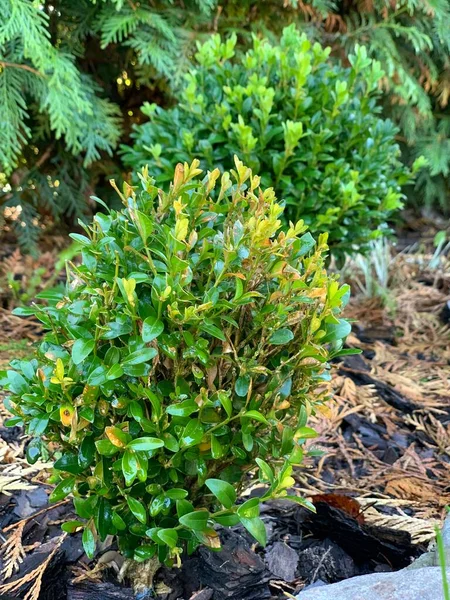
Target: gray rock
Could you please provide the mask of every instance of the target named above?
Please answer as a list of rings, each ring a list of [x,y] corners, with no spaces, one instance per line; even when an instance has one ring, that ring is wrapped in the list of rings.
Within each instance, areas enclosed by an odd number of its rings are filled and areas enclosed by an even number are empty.
[[[441,572],[439,567],[425,567],[413,570],[404,569],[393,573],[377,573],[355,577],[347,580],[325,586],[304,591],[297,596],[298,600],[444,600]],[[446,572],[450,579],[450,569]]]
[[[304,591],[328,585],[328,584],[320,579],[319,579],[308,585],[304,588]]]
[[[265,560],[268,567],[274,575],[284,581],[289,582],[293,581],[296,576],[296,571],[299,558],[297,552],[284,543],[280,542],[275,542],[272,547],[266,554]]]

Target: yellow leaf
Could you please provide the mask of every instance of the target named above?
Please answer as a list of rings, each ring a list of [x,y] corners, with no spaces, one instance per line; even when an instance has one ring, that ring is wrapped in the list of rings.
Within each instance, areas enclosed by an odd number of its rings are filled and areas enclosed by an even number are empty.
[[[64,377],[64,366],[62,361],[59,357],[56,362],[55,375],[57,379],[61,382],[63,381]]]
[[[180,241],[184,241],[186,238],[188,230],[189,222],[188,218],[182,217],[181,218],[177,220],[175,227],[175,238]]]
[[[201,442],[198,447],[200,451],[200,452],[204,452],[209,451],[209,450],[211,446],[211,442],[209,441],[205,441],[207,442]]]
[[[295,485],[295,479],[289,476],[284,478],[279,486],[279,489],[286,489]]]
[[[178,217],[186,206],[182,204],[181,197],[179,199],[174,201],[173,205],[175,212],[176,216]]]
[[[317,331],[320,327],[321,323],[321,319],[318,319],[320,318],[314,316],[311,320],[311,332],[313,333]]]
[[[114,431],[115,427],[105,427],[105,432],[108,438],[114,446],[122,448],[126,446],[126,444],[116,436]]]
[[[60,407],[60,416],[62,424],[66,427],[72,426],[71,425],[74,412],[74,408],[70,405],[67,404]]]
[[[193,248],[197,242],[198,238],[198,235],[196,231],[194,230],[192,230],[189,236],[188,242],[189,248]]]
[[[178,163],[176,166],[174,176],[173,185],[175,189],[176,190],[180,187],[184,180],[184,167],[182,163]]]
[[[225,273],[224,277],[235,277],[245,281],[246,279],[245,275],[241,273],[235,272],[231,272],[226,274]]]
[[[122,278],[122,282],[127,298],[128,301],[131,306],[135,306],[135,302],[134,293],[136,285],[136,280],[132,278],[128,279]]]
[[[171,286],[167,286],[160,296],[160,299],[163,303],[169,297],[172,291],[172,290]]]
[[[205,544],[210,548],[216,549],[220,549],[221,548],[221,544],[219,535],[215,530],[211,529],[207,529],[203,534],[205,539]]]
[[[207,193],[208,193],[213,189],[214,189],[216,182],[220,175],[220,170],[217,168],[212,171],[207,173],[208,178],[207,189]]]

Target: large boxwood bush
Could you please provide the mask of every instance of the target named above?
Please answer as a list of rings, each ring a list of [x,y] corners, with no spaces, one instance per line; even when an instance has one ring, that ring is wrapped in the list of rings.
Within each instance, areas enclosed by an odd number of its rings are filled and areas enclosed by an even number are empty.
[[[368,241],[386,231],[388,218],[402,205],[401,186],[409,180],[409,172],[399,161],[399,148],[395,140],[396,129],[391,121],[381,119],[377,105],[379,80],[382,74],[379,63],[368,58],[365,49],[359,46],[349,58],[350,68],[329,63],[329,51],[317,43],[313,45],[291,25],[284,30],[279,46],[255,37],[252,50],[235,56],[236,36],[223,41],[216,34],[198,49],[196,68],[189,73],[178,106],[167,111],[150,104],[143,107],[150,121],[136,127],[133,135],[134,145],[123,149],[125,162],[134,169],[149,163],[159,182],[169,180],[175,163],[199,157],[203,168],[231,167],[234,153],[239,154],[251,168],[261,173],[263,187],[273,186],[278,197],[286,203],[286,220],[304,219],[312,233],[329,232],[329,245],[335,253],[365,247]]]
[[[306,425],[308,415],[329,398],[329,360],[348,351],[341,348],[351,326],[338,316],[348,296],[348,286],[342,286],[323,269],[327,248],[324,234],[316,244],[301,221],[280,232],[281,208],[271,189],[261,190],[260,179],[236,159],[236,171],[221,173],[216,169],[201,179],[197,161],[176,167],[173,183],[159,190],[145,168],[140,174],[140,191],[125,184],[121,195],[123,210],[98,213],[83,235],[72,235],[83,247],[81,265],[71,265],[67,291],[53,299],[53,305],[16,309],[16,314],[36,316],[48,330],[33,361],[12,361],[12,369],[3,374],[3,383],[10,395],[6,403],[13,416],[8,425],[24,425],[32,439],[28,446],[29,461],[54,457],[56,487],[50,499],[57,502],[72,493],[79,520],[65,525],[67,531],[83,528],[83,544],[89,556],[94,555],[96,540],[117,533],[121,552],[139,561],[154,556],[170,565],[177,561],[184,547],[191,550],[201,543],[213,548],[221,547],[214,526],[241,523],[263,545],[266,531],[259,517],[259,503],[271,498],[291,497],[287,490],[293,486],[292,467],[303,462],[305,441],[316,433]],[[249,472],[257,470],[268,486],[263,496],[238,503],[238,497],[248,481]],[[308,504],[301,497],[291,496],[294,501]]]

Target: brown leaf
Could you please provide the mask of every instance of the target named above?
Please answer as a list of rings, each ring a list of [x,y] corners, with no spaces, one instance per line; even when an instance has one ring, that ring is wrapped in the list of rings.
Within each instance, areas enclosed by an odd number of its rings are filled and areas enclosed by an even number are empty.
[[[314,495],[311,499],[314,504],[321,502],[325,503],[344,512],[355,519],[359,523],[364,523],[364,518],[361,507],[358,501],[348,496],[341,494],[330,493],[328,494],[322,494]]]

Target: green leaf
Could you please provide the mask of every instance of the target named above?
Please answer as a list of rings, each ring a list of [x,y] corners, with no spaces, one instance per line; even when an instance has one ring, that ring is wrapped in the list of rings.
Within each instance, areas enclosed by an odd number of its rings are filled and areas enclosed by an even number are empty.
[[[141,404],[135,400],[133,400],[129,405],[129,413],[136,421],[140,422],[144,417],[144,412],[143,408]]]
[[[304,255],[314,248],[316,242],[310,232],[307,232],[300,238],[301,246],[298,252],[298,256],[302,256]]]
[[[163,494],[154,497],[151,503],[150,508],[150,515],[153,517],[157,516],[162,510],[170,505],[170,500],[166,498]]]
[[[211,322],[207,320],[204,320],[200,327],[201,330],[218,339],[225,342],[226,341],[226,337],[220,328],[215,325]]]
[[[18,373],[11,370],[7,372],[7,377],[8,381],[7,386],[12,392],[20,396],[28,392],[28,385],[24,377]]]
[[[111,443],[110,440],[104,439],[103,440],[99,440],[95,442],[95,445],[99,454],[105,456],[111,456],[115,454],[119,451],[119,448]]]
[[[239,517],[236,513],[230,512],[229,513],[225,513],[221,515],[214,517],[214,521],[221,525],[225,527],[231,527],[237,525],[240,521]]]
[[[346,348],[340,350],[336,352],[332,352],[330,356],[330,358],[336,358],[344,356],[348,356],[357,355],[362,353],[362,349],[350,348]]]
[[[127,487],[131,486],[137,476],[138,470],[138,462],[135,454],[129,450],[126,450],[123,455],[122,460],[122,471],[125,479],[125,483]]]
[[[96,448],[93,436],[86,436],[82,442],[80,446],[78,457],[78,463],[82,469],[86,469],[94,462],[95,456],[95,452]]]
[[[148,437],[138,438],[133,440],[129,443],[127,447],[136,451],[149,451],[154,450],[160,448],[164,446],[164,442],[160,439]]]
[[[155,317],[149,316],[144,320],[142,330],[142,337],[145,343],[150,342],[156,338],[161,335],[164,330],[164,324],[160,320]]]
[[[254,440],[252,434],[248,433],[242,432],[242,439],[244,448],[248,451],[246,452],[251,452],[253,448],[254,442]]]
[[[266,463],[263,459],[257,458],[256,457],[256,462],[261,470],[261,471],[264,476],[270,483],[274,483],[274,474],[272,469],[267,462]]]
[[[13,417],[4,421],[4,423],[3,423],[5,427],[10,427],[21,426],[23,425],[23,421],[22,417]]]
[[[296,430],[295,434],[295,438],[300,439],[310,439],[315,438],[319,435],[318,434],[315,430],[309,427],[301,427]]]
[[[287,496],[283,496],[283,500],[284,499],[294,502],[303,506],[315,513],[316,509],[313,503],[303,498],[296,496],[289,495]]]
[[[269,424],[269,423],[265,417],[259,412],[255,410],[251,410],[246,412],[241,416],[243,417],[258,421],[265,424]]]
[[[92,559],[94,557],[96,546],[96,544],[93,532],[87,527],[83,530],[82,539],[82,544],[85,552],[88,558]]]
[[[143,562],[148,560],[154,557],[157,551],[157,547],[155,544],[151,545],[146,545],[142,545],[137,547],[134,551],[134,557],[133,557],[136,562]]]
[[[241,523],[247,530],[259,543],[263,547],[265,547],[267,540],[267,534],[265,526],[263,522],[259,517],[249,518],[244,517],[240,517],[239,519]]]
[[[147,215],[141,211],[135,209],[134,213],[137,223],[139,232],[142,237],[144,244],[153,231],[154,227],[152,219]]]
[[[225,508],[230,509],[235,503],[237,498],[235,489],[230,483],[217,479],[206,479],[205,484],[219,501]]]
[[[224,449],[215,435],[211,435],[211,451],[212,457],[216,460],[220,458],[224,455]]]
[[[92,352],[95,346],[95,340],[91,339],[84,340],[82,339],[77,339],[72,348],[72,359],[75,365],[77,365],[84,361]]]
[[[158,538],[171,548],[173,548],[176,546],[178,539],[178,532],[174,529],[162,529],[157,532]]]
[[[65,453],[55,462],[54,467],[57,470],[67,472],[75,475],[83,472],[83,468],[80,464],[78,460],[78,455],[73,454],[69,453]]]
[[[95,509],[98,499],[99,498],[95,495],[84,498],[76,497],[73,499],[75,510],[78,516],[85,519],[89,519],[94,516]]]
[[[138,500],[130,496],[127,496],[127,503],[132,513],[136,518],[139,521],[145,525],[147,521],[147,516],[145,508],[143,504]]]
[[[148,362],[154,358],[158,353],[155,348],[144,348],[134,352],[130,354],[122,361],[122,365],[136,365]]]
[[[111,381],[119,378],[123,375],[124,371],[121,365],[117,364],[111,366],[106,375],[106,380]]]
[[[219,391],[218,393],[218,397],[219,401],[224,409],[226,413],[228,418],[230,418],[232,414],[233,409],[232,405],[232,401],[227,393],[223,391]],[[244,396],[246,395],[245,393]]]
[[[99,534],[101,542],[102,540],[103,542],[108,534],[112,533],[111,529],[112,525],[112,512],[111,505],[106,498],[101,497],[97,504],[97,515],[96,520],[97,530]]]
[[[259,516],[260,510],[260,505],[261,499],[256,497],[257,498],[252,498],[248,500],[239,506],[237,512],[240,517],[253,518]]]
[[[89,375],[88,380],[87,379],[89,385],[94,387],[102,385],[107,382],[107,370],[104,365],[100,365],[93,370]]]
[[[176,501],[177,516],[180,518],[181,517],[190,513],[194,511],[194,506],[189,501],[184,499],[181,499]]]
[[[351,330],[351,325],[347,321],[343,319],[339,319],[337,323],[326,323],[325,326],[326,335],[320,338],[320,343],[323,344],[336,341],[339,341],[345,338],[350,334]]]
[[[101,335],[102,339],[106,339],[110,340],[122,336],[130,334],[132,331],[132,327],[131,318],[124,316],[119,316],[116,321],[109,322],[107,325],[108,329]]]
[[[188,495],[188,491],[185,490],[181,488],[173,488],[169,490],[165,493],[166,497],[174,500],[185,499]]]
[[[69,477],[62,480],[56,487],[51,494],[49,498],[49,502],[54,503],[52,502],[57,502],[63,499],[70,494],[73,490],[75,483],[75,477]]]
[[[30,307],[15,307],[11,312],[13,315],[22,317],[33,316],[36,314],[37,310],[36,308]]]
[[[46,430],[49,423],[49,416],[38,416],[40,417],[35,417],[30,420],[27,431],[29,435],[37,437],[43,434]]]
[[[94,421],[95,415],[94,410],[90,407],[85,407],[80,409],[79,414],[80,418],[82,418],[91,423],[95,422]]]
[[[179,522],[184,526],[189,529],[196,531],[202,531],[207,528],[207,524],[209,517],[209,511],[202,509],[195,511],[182,515],[184,516],[179,517]]]
[[[61,529],[65,532],[70,533],[74,533],[76,530],[85,525],[85,523],[81,521],[75,520],[71,520],[66,522],[61,525]]]
[[[150,365],[147,363],[142,363],[137,365],[131,365],[123,364],[123,369],[125,374],[131,377],[138,378],[147,376],[150,370]]]
[[[35,438],[30,441],[27,447],[26,451],[26,455],[27,461],[31,464],[35,464],[41,455],[41,442],[40,438]]]
[[[246,397],[249,389],[251,379],[249,375],[246,375],[238,377],[235,383],[235,390],[236,394],[240,397]]]
[[[117,530],[121,531],[125,530],[127,526],[125,522],[119,514],[115,512],[113,512],[112,517],[112,523],[114,527],[116,527]]]
[[[288,343],[294,339],[294,335],[292,331],[286,328],[282,328],[273,333],[269,339],[269,343],[276,345],[282,345]]]
[[[204,433],[203,427],[200,422],[194,419],[191,419],[183,431],[180,438],[180,442],[182,446],[187,447],[196,445],[200,443],[203,437]]]
[[[179,444],[175,437],[169,433],[165,433],[163,436],[164,440],[164,446],[170,451],[175,453],[179,451]]]
[[[70,237],[74,240],[81,244],[83,246],[90,246],[92,242],[89,238],[81,234],[74,233],[70,233],[69,236]]]
[[[184,417],[189,416],[193,413],[199,411],[199,407],[194,400],[189,399],[183,401],[176,404],[169,405],[166,410],[167,413],[174,416],[180,416]]]

